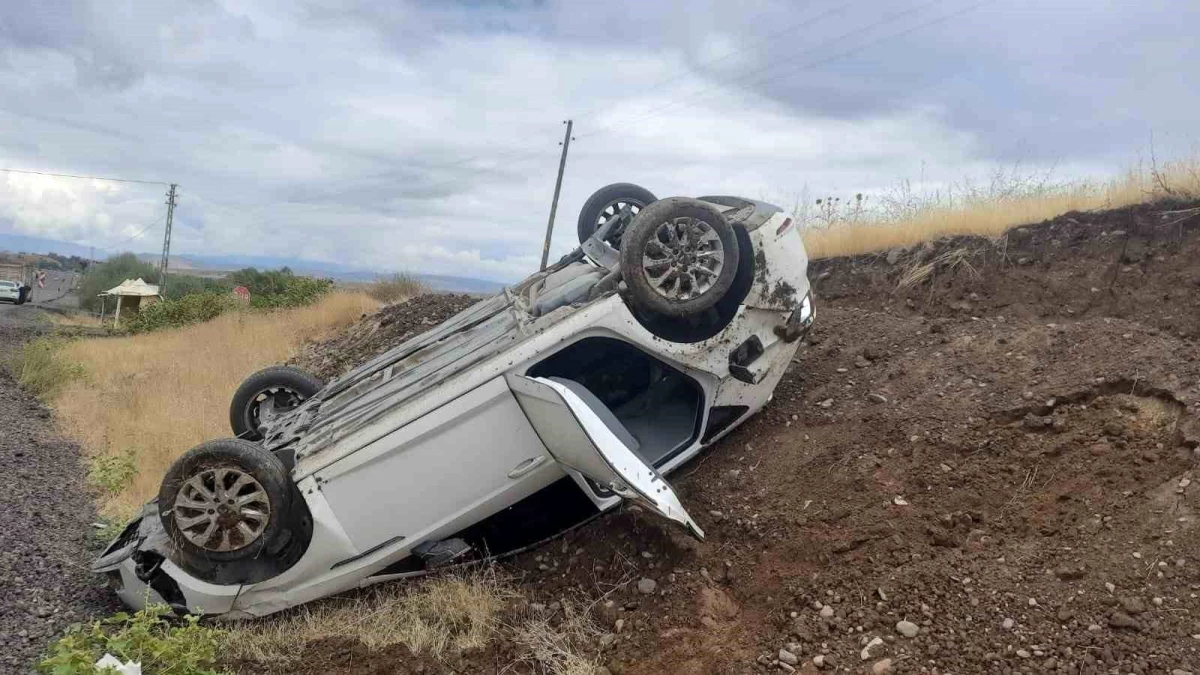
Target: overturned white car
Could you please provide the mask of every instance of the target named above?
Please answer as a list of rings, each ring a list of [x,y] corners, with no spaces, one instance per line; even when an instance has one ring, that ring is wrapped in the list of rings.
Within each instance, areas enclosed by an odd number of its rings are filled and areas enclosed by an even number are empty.
[[[661,478],[765,406],[813,319],[803,244],[790,218],[775,206],[735,197],[657,199],[642,187],[616,183],[594,194],[578,219],[581,247],[549,268],[373,359],[327,385],[293,368],[271,368],[251,376],[235,395],[230,416],[237,438],[208,442],[187,452],[168,471],[158,495],[93,564],[130,606],[165,601],[180,612],[257,617],[349,589],[523,550],[630,499],[702,538],[702,531]]]

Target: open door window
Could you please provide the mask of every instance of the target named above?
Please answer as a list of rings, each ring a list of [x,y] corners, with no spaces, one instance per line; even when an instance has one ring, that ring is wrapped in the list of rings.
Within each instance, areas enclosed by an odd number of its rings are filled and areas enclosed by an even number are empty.
[[[704,533],[683,508],[676,494],[655,469],[637,454],[638,442],[603,404],[582,385],[567,379],[507,375],[506,379],[520,406],[551,455],[561,464],[612,490],[623,498],[631,500],[681,526],[698,539],[703,539]]]

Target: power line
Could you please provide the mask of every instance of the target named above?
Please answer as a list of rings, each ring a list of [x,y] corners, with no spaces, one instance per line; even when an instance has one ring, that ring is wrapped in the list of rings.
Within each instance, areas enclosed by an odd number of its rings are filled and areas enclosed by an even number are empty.
[[[785,72],[788,77],[798,72],[835,61],[857,53],[886,41],[947,21],[991,3],[996,0],[983,1],[915,25],[903,30],[878,37],[851,49],[841,51],[828,56],[785,69],[771,76],[747,81],[739,78],[740,85],[760,84],[781,78]],[[715,97],[705,97],[699,99],[672,102],[652,110],[644,115],[617,121],[604,126],[599,129],[578,136],[580,139],[611,132],[614,128],[650,119],[669,109],[692,107]],[[851,36],[865,32],[891,22],[901,16],[914,13],[946,0],[933,0],[908,10],[891,15],[886,19],[849,32],[825,43],[842,41]],[[777,64],[771,64],[747,74],[760,73],[773,69]],[[719,87],[710,87],[693,92],[698,94],[717,89]]]
[[[140,237],[148,231],[148,230],[156,225],[167,217],[166,212],[164,214],[146,226],[135,234],[113,245],[114,246],[121,246],[131,241]]]
[[[411,168],[423,171],[436,171],[454,168],[474,162],[483,160],[492,161],[509,157],[521,157],[525,159],[533,158],[542,159],[542,155],[547,154],[545,150],[512,149],[508,151],[487,155],[475,155],[451,163],[417,166]],[[361,181],[392,177],[409,167],[406,167],[368,175],[357,179]],[[498,168],[484,168],[478,170],[484,172],[503,172]],[[456,182],[462,179],[455,179]]]
[[[0,168],[0,172],[37,175],[55,177],[70,178],[92,180],[99,180],[113,182],[155,185],[169,185],[166,182],[116,178],[69,174],[46,172],[6,168]]]
[[[752,36],[753,44],[730,51],[719,57],[697,63],[694,67],[690,68],[656,83],[641,87],[643,91],[655,90],[678,81],[690,75],[698,69],[708,67],[741,53],[759,49],[763,44],[776,38],[793,32],[801,28],[809,28],[827,18],[844,13],[863,0],[852,0],[839,7],[835,7],[814,16],[786,26],[781,29],[759,37]],[[576,116],[575,120],[589,117],[604,110],[604,106],[599,106]]]

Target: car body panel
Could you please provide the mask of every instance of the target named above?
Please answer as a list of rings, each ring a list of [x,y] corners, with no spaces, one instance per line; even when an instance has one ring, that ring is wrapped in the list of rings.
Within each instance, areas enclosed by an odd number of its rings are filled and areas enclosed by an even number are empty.
[[[560,471],[546,471],[546,452],[502,378],[495,378],[382,438],[350,456],[315,473],[321,489],[357,549],[366,550],[397,536],[410,538],[425,534],[484,502],[491,501],[494,511],[505,507],[564,475]],[[445,481],[443,489],[428,489]],[[513,485],[527,480],[525,488]]]

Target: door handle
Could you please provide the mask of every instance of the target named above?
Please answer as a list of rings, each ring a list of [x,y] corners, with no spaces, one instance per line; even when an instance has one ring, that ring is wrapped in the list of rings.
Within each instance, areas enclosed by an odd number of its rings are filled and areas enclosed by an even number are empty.
[[[527,459],[523,461],[514,468],[507,474],[509,478],[514,479],[521,477],[529,473],[544,463],[546,459],[546,455],[541,455],[536,457]]]

